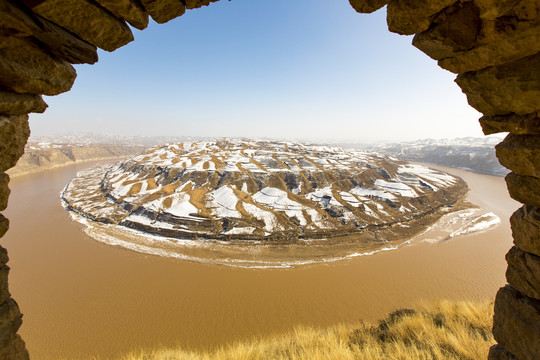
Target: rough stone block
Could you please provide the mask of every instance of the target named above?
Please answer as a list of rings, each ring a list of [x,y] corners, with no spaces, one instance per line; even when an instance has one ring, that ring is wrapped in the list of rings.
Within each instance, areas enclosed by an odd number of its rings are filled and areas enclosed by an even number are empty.
[[[540,359],[540,301],[526,297],[515,290],[511,286],[507,285],[499,290],[496,297],[495,304],[493,334],[498,343],[521,360],[535,360]]]
[[[48,106],[43,100],[41,96],[36,94],[21,94],[3,90],[0,89],[0,114],[15,115],[20,115],[32,112],[39,113],[43,113]]]
[[[535,206],[524,205],[511,216],[510,220],[514,242],[519,248],[527,252],[540,256],[540,208],[534,207]]]
[[[13,0],[6,0],[0,3],[0,12],[2,16],[0,20],[0,28],[16,30],[20,36],[33,36],[56,56],[71,63],[95,63],[98,59],[97,51],[96,47],[86,42],[55,24],[33,13],[23,6]]]
[[[24,148],[30,133],[28,122],[28,115],[0,115],[0,172],[3,172],[16,165],[17,160],[21,157],[24,152]]]
[[[480,44],[469,50],[460,52],[446,58],[442,59],[438,62],[439,66],[454,73],[460,73],[479,70],[491,66],[504,64],[528,56],[536,54],[540,51],[540,25],[520,31],[515,31],[510,35],[503,32],[492,31],[498,35],[498,39],[491,40]],[[497,24],[495,21],[491,25],[497,30]],[[519,26],[515,27],[520,30]]]
[[[540,179],[535,177],[529,176],[522,176],[511,172],[505,178],[510,196],[514,199],[524,204],[532,205],[540,208]]]
[[[482,18],[489,19],[494,19],[508,13],[511,9],[515,8],[518,3],[523,2],[523,0],[473,0],[480,10],[480,14]],[[528,1],[537,1],[535,0],[525,0]]]
[[[474,46],[481,28],[481,20],[479,14],[479,9],[475,6],[474,2],[467,2],[454,4],[446,9],[437,16],[429,29],[416,35],[413,40],[413,45],[434,59],[438,60],[454,56],[458,53],[468,50]]]
[[[479,71],[461,74],[457,77],[456,82],[467,96],[470,105],[487,116],[512,114],[525,115],[540,111],[540,53],[522,59],[502,65],[490,67]]]
[[[102,6],[110,11],[117,17],[126,21],[131,25],[136,28],[140,30],[144,29],[148,26],[149,20],[148,14],[144,10],[140,3],[138,1],[130,0],[94,0]]]
[[[10,190],[8,186],[9,182],[9,177],[8,175],[4,173],[0,173],[0,211],[4,211],[7,207]]]
[[[8,278],[9,270],[10,268],[6,265],[2,265],[4,266],[0,266],[0,303],[4,303],[6,301],[10,298],[10,294],[8,288]]]
[[[112,51],[128,43],[133,40],[133,35],[127,24],[123,21],[117,18],[108,11],[89,0],[23,0],[24,4],[37,14],[48,20],[57,24],[75,34],[89,43],[108,51]]]
[[[436,15],[447,7],[457,2],[456,0],[391,0],[387,6],[387,19],[388,27],[390,31],[404,35],[410,35],[422,32],[429,28],[433,19]]]
[[[540,257],[526,252],[525,252],[514,245],[506,255],[508,266],[506,277],[508,282],[512,287],[528,297],[540,300]]]
[[[501,132],[509,132],[518,135],[525,135],[529,134],[536,135],[540,135],[540,117],[538,113],[532,113],[534,114],[521,115],[513,114],[493,116],[484,116],[479,120],[485,135],[488,135]]]
[[[504,141],[496,145],[496,154],[498,159],[501,164],[515,173],[520,175],[529,176],[540,177],[540,136],[534,135],[519,135],[509,134],[504,140]]]
[[[9,220],[2,215],[1,213],[0,216],[0,238],[6,233],[9,228]],[[1,252],[0,255],[0,264],[2,263],[1,256]],[[2,249],[0,246],[0,250]]]
[[[481,11],[475,2],[467,2],[454,5],[446,9],[436,17],[428,30],[415,36],[413,44],[433,58],[439,61],[441,67],[455,73],[461,73],[480,70],[487,67],[499,65],[518,60],[524,57],[534,55],[540,51],[540,3],[532,0],[523,0],[516,3],[498,18],[490,19],[481,18]]]
[[[9,220],[6,218],[1,214],[0,215],[0,237],[1,237],[6,233],[9,228]],[[0,264],[2,263],[1,256],[1,252],[0,255]],[[0,246],[0,250],[2,249]]]
[[[9,260],[6,249],[0,246],[0,266],[6,265]],[[4,218],[0,213],[0,218]]]
[[[0,348],[6,344],[16,333],[22,323],[22,315],[17,304],[13,299],[9,299],[0,305]]]
[[[508,351],[498,344],[493,346],[489,349],[488,360],[518,360],[515,356],[508,352]]]
[[[371,13],[381,8],[387,4],[388,4],[390,0],[349,0],[349,1],[351,5],[357,12],[362,13]]]
[[[67,62],[57,58],[40,46],[30,38],[20,38],[16,36],[0,36],[0,85],[16,92],[23,93],[54,95],[67,91],[70,89],[76,77],[76,73],[73,67]]]
[[[203,6],[207,6],[212,2],[216,2],[220,0],[183,0],[184,4],[185,2],[186,9],[192,9],[199,8]]]
[[[165,23],[171,20],[184,14],[185,12],[185,7],[184,3],[179,0],[141,0],[142,4],[146,10],[154,20],[158,23]]]
[[[25,347],[25,343],[19,335],[13,335],[7,342],[3,347],[0,347],[0,359],[13,360],[29,360],[29,356],[28,352]]]

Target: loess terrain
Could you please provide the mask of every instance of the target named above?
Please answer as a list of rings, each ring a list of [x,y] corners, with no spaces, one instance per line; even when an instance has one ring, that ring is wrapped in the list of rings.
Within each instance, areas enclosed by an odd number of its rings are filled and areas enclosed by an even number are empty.
[[[116,164],[97,167],[80,173],[67,185],[62,194],[66,208],[93,222],[116,225],[173,238],[200,238],[226,240],[264,240],[289,243],[303,239],[321,239],[337,242],[357,240],[381,244],[415,235],[459,203],[468,190],[465,182],[459,178],[448,174],[379,154],[347,149],[267,141],[241,141],[223,140],[211,142],[196,142],[173,144],[151,148],[144,154]]]
[[[16,166],[10,169],[7,173],[12,178],[70,165],[77,163],[106,159],[133,156],[143,152],[146,148],[145,146],[136,144],[91,144],[51,143],[43,142],[37,143],[33,142],[26,145],[25,152],[18,161]]]

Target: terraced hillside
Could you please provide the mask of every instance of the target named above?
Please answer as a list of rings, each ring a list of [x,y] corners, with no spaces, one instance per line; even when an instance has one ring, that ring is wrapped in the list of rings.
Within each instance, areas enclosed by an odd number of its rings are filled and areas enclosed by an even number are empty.
[[[150,233],[176,238],[205,238],[216,239],[294,241],[301,239],[327,239],[342,240],[363,234],[365,238],[376,239],[379,232],[389,239],[396,235],[415,235],[463,198],[467,191],[467,186],[461,178],[378,154],[346,149],[279,142],[222,140],[211,142],[194,142],[164,145],[150,149],[144,154],[116,164],[103,166],[82,172],[68,184],[62,194],[67,208],[95,222],[116,224]]]

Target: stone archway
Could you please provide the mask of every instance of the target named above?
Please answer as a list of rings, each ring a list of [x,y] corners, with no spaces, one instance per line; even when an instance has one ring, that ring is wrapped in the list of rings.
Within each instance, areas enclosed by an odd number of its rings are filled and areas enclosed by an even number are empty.
[[[508,264],[507,277],[509,284],[499,290],[495,304],[494,335],[499,344],[491,349],[490,359],[540,359],[540,2],[536,0],[350,0],[352,7],[362,13],[370,13],[386,5],[389,31],[415,36],[412,44],[437,61],[441,67],[458,75],[456,81],[466,95],[471,106],[484,114],[480,120],[484,133],[509,132],[508,137],[495,148],[500,162],[512,171],[506,178],[510,195],[524,205],[511,216],[511,223],[515,245],[506,256]],[[140,30],[147,27],[150,15],[157,23],[164,23],[185,13],[186,9],[194,9],[219,0],[1,0],[0,5],[0,211],[5,210],[9,194],[7,169],[13,167],[23,152],[29,134],[28,112],[44,112],[47,106],[40,95],[54,95],[70,90],[77,74],[71,64],[96,63],[98,47],[111,52],[134,39],[127,23]],[[17,331],[22,322],[18,307],[8,292],[8,259],[6,250],[0,247],[0,359],[28,359],[28,354]],[[0,238],[8,230],[8,220],[0,214]]]

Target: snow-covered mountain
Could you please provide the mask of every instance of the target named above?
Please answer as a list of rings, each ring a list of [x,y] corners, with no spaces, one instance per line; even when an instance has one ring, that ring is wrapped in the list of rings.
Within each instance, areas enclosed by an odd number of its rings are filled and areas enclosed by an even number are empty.
[[[179,143],[151,148],[144,154],[116,164],[97,167],[82,172],[68,184],[62,194],[66,207],[91,221],[116,224],[150,233],[179,238],[197,238],[261,240],[287,240],[333,238],[346,240],[348,236],[362,234],[370,241],[381,241],[379,234],[386,241],[419,232],[465,195],[468,186],[459,178],[445,173],[373,153],[356,150],[319,146],[310,146],[288,142],[219,140],[215,141]]]
[[[502,141],[502,138],[498,137],[489,136],[481,138],[470,137],[453,139],[445,139],[439,140],[429,139],[400,143],[382,144],[371,147],[368,149],[391,155],[410,161],[416,161],[464,169],[480,173],[498,176],[504,176],[510,171],[500,165],[495,154],[495,145]]]

